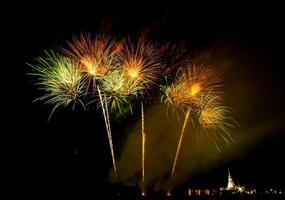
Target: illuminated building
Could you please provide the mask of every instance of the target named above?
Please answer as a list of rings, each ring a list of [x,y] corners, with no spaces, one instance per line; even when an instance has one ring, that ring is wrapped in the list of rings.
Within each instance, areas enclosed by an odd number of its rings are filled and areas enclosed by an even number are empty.
[[[226,188],[221,187],[220,190],[221,194],[227,193],[236,194],[238,193],[243,194],[256,194],[256,190],[255,189],[251,189],[247,188],[244,186],[236,185],[233,180],[230,173],[230,171],[228,168],[228,183]]]

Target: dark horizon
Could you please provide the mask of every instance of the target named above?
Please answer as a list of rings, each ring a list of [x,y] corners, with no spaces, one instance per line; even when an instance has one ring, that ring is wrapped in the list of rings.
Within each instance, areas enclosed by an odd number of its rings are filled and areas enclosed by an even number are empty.
[[[178,190],[189,186],[198,187],[215,187],[226,186],[228,167],[235,182],[244,185],[260,188],[274,187],[285,188],[285,166],[282,155],[285,149],[284,116],[285,91],[283,53],[282,17],[277,5],[252,5],[240,3],[234,6],[228,5],[199,5],[174,2],[170,3],[153,4],[145,2],[128,3],[126,0],[99,4],[95,12],[92,6],[85,4],[56,5],[45,3],[41,4],[25,5],[11,24],[15,29],[16,41],[19,45],[19,58],[14,60],[13,67],[19,72],[13,84],[17,89],[10,103],[20,100],[13,108],[17,113],[12,120],[18,122],[11,130],[13,144],[10,152],[16,160],[18,169],[15,177],[21,177],[19,184],[26,188],[24,192],[29,194],[35,190],[40,194],[84,194],[107,193],[112,186],[109,175],[112,165],[103,119],[99,110],[92,110],[85,112],[78,107],[73,112],[70,107],[58,109],[48,123],[47,120],[52,107],[41,102],[32,102],[41,94],[32,83],[31,77],[27,74],[31,68],[25,63],[33,63],[37,57],[43,55],[44,50],[58,49],[74,36],[87,32],[94,33],[107,32],[119,37],[128,35],[135,36],[144,34],[150,39],[159,43],[177,44],[187,48],[189,52],[194,57],[209,51],[211,56],[218,55],[222,58],[237,60],[234,64],[235,68],[226,69],[228,74],[225,78],[226,91],[230,93],[241,92],[225,100],[233,109],[234,116],[240,125],[240,131],[256,127],[264,122],[273,122],[271,127],[265,129],[262,134],[254,139],[252,145],[246,144],[243,151],[232,156],[221,155],[224,160],[215,166],[204,169],[194,174],[186,181],[177,186]],[[131,124],[139,120],[139,115],[135,114],[118,121],[112,119],[112,125],[116,157],[120,158],[120,151],[124,146]],[[234,81],[240,79],[241,84]],[[248,99],[244,97],[250,93]],[[20,128],[20,132],[13,129]],[[212,52],[216,50],[225,52]],[[247,87],[247,83],[253,83]],[[237,88],[231,88],[231,84]]]

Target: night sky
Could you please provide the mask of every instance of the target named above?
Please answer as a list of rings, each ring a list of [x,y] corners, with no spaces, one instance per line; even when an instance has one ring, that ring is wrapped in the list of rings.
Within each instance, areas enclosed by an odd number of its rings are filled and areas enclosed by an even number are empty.
[[[10,107],[7,118],[10,122],[2,134],[7,135],[12,144],[7,147],[9,162],[13,164],[13,177],[10,181],[18,186],[23,194],[41,196],[59,194],[63,196],[67,194],[92,195],[109,191],[109,173],[112,167],[103,119],[99,110],[92,110],[85,112],[81,109],[61,108],[56,112],[51,121],[47,122],[51,107],[40,102],[32,102],[41,94],[33,85],[30,77],[26,75],[30,69],[25,63],[31,63],[47,49],[58,49],[74,36],[84,32],[106,32],[119,36],[145,34],[149,38],[160,43],[170,42],[186,46],[192,55],[208,53],[212,56],[216,55],[221,59],[226,58],[233,60],[225,70],[228,75],[225,79],[226,91],[233,95],[225,98],[234,111],[236,119],[240,125],[240,132],[246,131],[266,122],[271,122],[270,128],[262,129],[260,137],[257,130],[254,142],[246,145],[246,149],[229,157],[219,164],[192,177],[187,181],[182,183],[182,188],[188,185],[199,186],[220,186],[226,184],[227,168],[230,167],[234,179],[241,184],[263,187],[276,186],[284,188],[285,169],[284,158],[285,143],[284,112],[285,93],[284,74],[284,34],[281,30],[284,23],[281,8],[277,5],[266,5],[242,3],[215,4],[211,5],[206,3],[197,4],[175,3],[178,1],[156,3],[117,1],[97,4],[69,3],[61,5],[47,1],[39,3],[23,5],[18,12],[10,7],[13,17],[8,24],[7,34],[13,37],[13,42],[9,44],[8,53],[11,57],[9,63],[5,68],[11,68],[11,73],[5,78],[13,83],[6,82],[10,95],[5,96]],[[138,115],[113,122],[115,152],[120,152],[129,127],[139,119]]]

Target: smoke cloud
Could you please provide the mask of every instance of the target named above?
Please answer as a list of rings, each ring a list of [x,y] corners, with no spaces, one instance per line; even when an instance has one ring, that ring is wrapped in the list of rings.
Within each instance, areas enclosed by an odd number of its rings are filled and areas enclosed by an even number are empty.
[[[173,177],[170,177],[173,162],[178,141],[184,118],[184,113],[180,112],[172,112],[171,108],[167,113],[167,106],[158,103],[150,105],[145,111],[146,152],[145,163],[145,180],[147,187],[157,190],[171,190],[188,179],[192,176],[219,165],[226,161],[242,156],[249,149],[258,143],[259,139],[267,136],[271,133],[285,128],[281,120],[285,118],[282,113],[275,110],[282,104],[282,99],[276,100],[269,95],[272,94],[271,88],[279,84],[280,80],[270,73],[270,60],[265,58],[263,53],[254,51],[248,51],[233,43],[226,45],[223,42],[210,48],[198,53],[193,62],[201,62],[212,65],[223,75],[225,88],[224,103],[232,109],[231,116],[238,122],[239,126],[232,130],[232,134],[234,141],[231,145],[227,145],[222,139],[218,142],[223,153],[219,153],[214,144],[206,135],[201,134],[198,127],[193,127],[193,123],[189,123],[184,136],[181,152],[178,161],[176,171]],[[141,185],[141,122],[137,122],[129,132],[119,156],[117,163],[119,175],[119,180],[125,184],[136,185]],[[267,76],[265,80],[264,75]]]

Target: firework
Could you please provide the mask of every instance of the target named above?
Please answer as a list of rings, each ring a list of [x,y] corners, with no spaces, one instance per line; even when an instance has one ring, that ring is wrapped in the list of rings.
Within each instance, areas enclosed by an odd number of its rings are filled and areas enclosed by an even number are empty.
[[[229,109],[221,104],[221,99],[217,96],[210,93],[201,96],[201,100],[198,101],[199,107],[197,111],[198,115],[198,121],[202,128],[204,133],[210,138],[211,138],[215,145],[218,151],[220,152],[220,149],[217,142],[218,140],[218,136],[219,136],[228,144],[233,140],[229,129],[234,127],[236,123],[232,118],[228,117]]]
[[[210,91],[216,94],[220,94],[221,83],[221,79],[219,75],[208,66],[201,65],[197,65],[187,65],[179,71],[177,75],[178,77],[173,83],[168,86],[161,86],[161,90],[162,90],[164,94],[162,99],[168,106],[171,105],[174,109],[180,108],[184,109],[191,108],[196,106],[197,100],[201,95]]]
[[[117,109],[121,115],[123,112],[123,106],[127,104],[131,111],[132,110],[130,100],[130,98],[138,96],[142,90],[142,86],[137,83],[137,81],[131,81],[127,79],[126,80],[125,73],[122,69],[119,69],[112,72],[104,78],[101,82],[101,86],[102,90],[106,96],[108,107],[113,111],[117,111]]]
[[[153,44],[142,39],[141,39],[136,43],[131,43],[130,41],[125,44],[124,50],[120,56],[123,69],[125,72],[126,80],[133,81],[140,85],[140,88],[146,90],[150,88],[154,84],[157,79],[157,75],[161,66],[160,57],[159,52]]]
[[[46,104],[50,104],[54,106],[51,113],[49,117],[49,120],[55,110],[60,106],[67,106],[73,102],[73,108],[78,101],[84,108],[84,105],[80,98],[83,94],[84,86],[85,88],[84,80],[81,69],[78,67],[77,63],[67,58],[56,55],[53,52],[49,53],[46,52],[46,57],[44,58],[41,57],[37,59],[38,64],[34,65],[30,65],[34,70],[34,72],[29,74],[36,76],[37,80],[36,84],[40,90],[44,92],[43,96],[36,99],[37,100],[45,101]]]
[[[114,170],[117,179],[117,173],[114,155],[112,139],[111,129],[107,105],[108,101],[104,93],[104,99],[102,99],[101,90],[98,83],[104,79],[111,71],[117,67],[118,59],[118,55],[122,49],[122,45],[116,42],[109,37],[97,35],[93,40],[90,35],[86,34],[87,35],[82,35],[78,38],[74,38],[72,42],[68,42],[69,47],[68,49],[64,49],[64,53],[71,58],[75,60],[79,63],[81,68],[85,75],[89,80],[88,87],[92,81],[93,85],[92,89],[94,93],[97,87],[97,89],[100,101],[100,105],[102,109],[107,131],[113,164]]]
[[[191,116],[191,112],[196,117],[195,112],[201,105],[202,96],[206,93],[211,92],[216,95],[220,94],[221,80],[220,76],[214,71],[207,66],[201,65],[194,65],[188,65],[179,72],[178,73],[179,77],[169,86],[162,86],[161,89],[164,94],[162,100],[169,106],[171,106],[175,109],[179,109],[186,110],[185,118],[179,139],[172,168],[171,175],[173,176],[175,171],[177,162],[181,148],[183,138],[187,123]],[[205,116],[202,120],[205,125]]]
[[[111,128],[109,118],[108,110],[106,102],[106,98],[105,97],[103,101],[103,98],[101,94],[101,90],[100,92],[99,86],[97,86],[99,98],[100,98],[101,105],[104,118],[105,122],[106,129],[109,142],[109,143],[111,154],[112,159],[113,167],[115,174],[116,180],[118,180],[117,170],[115,158],[113,144],[112,139]]]
[[[162,65],[161,65],[159,52],[153,44],[142,39],[140,39],[137,43],[133,43],[129,40],[125,44],[124,49],[120,55],[120,69],[114,72],[108,77],[104,80],[102,85],[109,94],[107,95],[112,109],[118,108],[121,113],[121,104],[128,104],[131,110],[131,105],[129,99],[132,98],[142,97],[155,83],[158,77],[158,74]],[[142,134],[142,182],[144,188],[145,174],[145,142],[146,136],[144,130],[144,110],[143,103],[141,100]]]
[[[141,124],[142,122],[141,126],[142,125],[141,131],[142,139],[142,181],[144,187],[145,177],[145,145],[146,135],[144,129],[144,111],[143,102],[141,102],[141,121],[142,119]]]
[[[158,51],[153,44],[145,41],[141,38],[135,45],[130,42],[126,44],[125,50],[122,55],[122,64],[125,75],[127,82],[134,83],[137,89],[134,94],[139,94],[143,95],[153,85],[154,85],[161,67],[160,57]],[[142,143],[142,183],[144,188],[145,176],[145,151],[146,135],[144,129],[144,110],[143,101],[141,101],[141,115],[142,125],[141,129]]]
[[[179,140],[175,156],[172,168],[172,169],[171,173],[172,177],[175,171],[178,157],[180,151],[183,138],[184,134],[187,124],[188,120],[189,120],[190,112],[191,112],[190,109],[187,109],[187,112],[186,112],[184,121],[182,129]]]
[[[222,84],[222,80],[220,75],[209,66],[205,65],[200,65],[192,64],[194,65],[187,66],[185,71],[182,76],[182,80],[183,78],[187,83],[187,87],[188,85],[187,91],[189,92],[190,96],[195,96],[204,94],[210,92],[216,94],[220,94],[221,92],[220,87],[221,89]]]
[[[170,105],[173,109],[184,109],[192,106],[193,100],[192,96],[189,95],[186,89],[187,87],[187,83],[182,80],[178,80],[178,81],[168,86],[161,86],[161,90],[163,91],[162,101],[167,105],[169,109]]]
[[[93,89],[96,90],[95,83],[96,85],[96,80],[100,80],[106,75],[113,69],[116,68],[118,60],[118,55],[121,51],[123,47],[122,44],[117,43],[112,39],[110,37],[98,35],[93,39],[89,33],[85,35],[81,34],[79,38],[75,37],[73,38],[72,42],[68,42],[69,48],[63,50],[64,53],[69,57],[79,62],[82,69],[86,76],[90,78],[90,82],[92,80],[94,85]]]
[[[218,139],[222,138],[228,145],[232,140],[229,129],[233,127],[233,120],[227,116],[229,112],[228,108],[222,105],[221,100],[221,80],[220,75],[213,70],[209,66],[197,64],[189,64],[188,60],[183,59],[186,55],[186,51],[180,48],[172,47],[166,45],[159,49],[152,43],[142,39],[135,42],[128,40],[123,43],[118,42],[110,37],[99,35],[93,38],[90,34],[82,35],[78,37],[74,37],[72,41],[68,42],[67,48],[63,49],[64,56],[60,56],[52,52],[46,54],[46,58],[37,58],[38,64],[33,66],[34,72],[29,74],[37,77],[37,85],[44,94],[35,100],[45,101],[46,104],[51,104],[53,108],[49,117],[50,118],[55,110],[60,106],[66,106],[73,105],[72,108],[78,103],[82,105],[84,109],[89,104],[84,104],[81,99],[90,97],[95,98],[90,103],[96,101],[101,109],[105,124],[116,181],[118,181],[118,175],[113,144],[110,120],[109,111],[114,111],[118,114],[123,114],[128,108],[132,113],[132,106],[133,100],[141,100],[141,156],[142,196],[146,196],[145,183],[145,166],[146,144],[148,136],[145,131],[145,115],[143,98],[147,96],[158,82],[160,74],[164,74],[166,79],[170,78],[172,83],[160,87],[163,93],[162,100],[167,106],[167,108],[172,107],[174,110],[181,109],[185,115],[176,150],[171,172],[171,177],[175,174],[183,139],[190,119],[193,124],[198,123],[200,127],[199,131],[206,135],[213,140],[219,152]],[[173,80],[170,75],[177,70],[176,76]],[[171,196],[170,190],[166,196]]]

